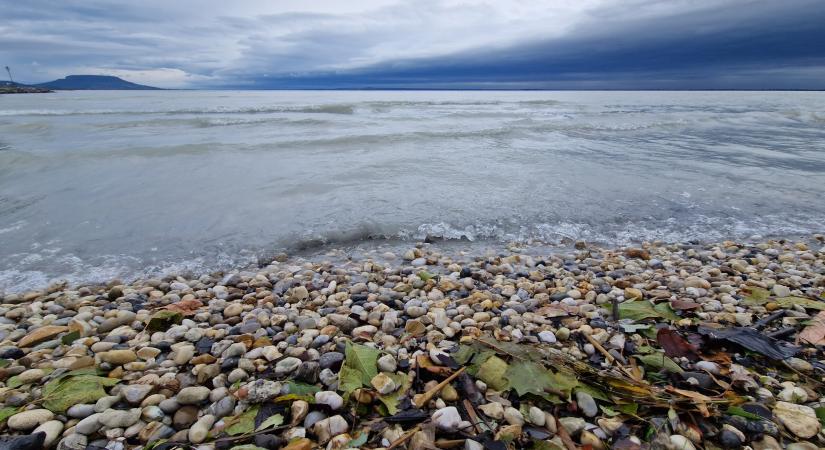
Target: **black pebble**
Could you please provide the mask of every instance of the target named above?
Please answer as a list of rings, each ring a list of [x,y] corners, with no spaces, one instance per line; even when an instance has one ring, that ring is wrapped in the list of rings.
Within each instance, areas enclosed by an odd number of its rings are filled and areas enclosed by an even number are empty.
[[[723,448],[728,449],[737,449],[741,448],[742,444],[739,436],[735,432],[725,429],[720,433],[718,438],[719,442]]]
[[[38,432],[30,435],[18,436],[0,436],[0,450],[39,450],[43,447],[43,443],[46,437],[46,432]]]

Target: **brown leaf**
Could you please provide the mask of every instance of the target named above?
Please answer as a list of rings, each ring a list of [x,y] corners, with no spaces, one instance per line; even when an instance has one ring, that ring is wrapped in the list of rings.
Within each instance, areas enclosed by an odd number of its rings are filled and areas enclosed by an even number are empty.
[[[429,357],[429,355],[421,354],[416,357],[416,362],[418,367],[432,373],[439,375],[450,375],[453,371],[448,367],[435,365]]]
[[[812,344],[813,345],[825,345],[825,311],[820,311],[812,320],[813,323],[805,328],[798,336],[799,342]]]
[[[672,308],[676,310],[692,310],[700,308],[701,304],[690,301],[684,300],[679,300],[677,299],[670,302]]]
[[[625,252],[626,256],[630,258],[637,258],[646,260],[650,260],[650,254],[647,250],[636,248],[628,248]]]
[[[194,315],[199,308],[203,306],[202,302],[196,299],[186,299],[163,307],[162,309],[180,313],[184,315]]]
[[[687,357],[695,360],[697,357],[697,349],[676,332],[667,328],[660,328],[657,334],[657,341],[664,351],[667,356],[672,357]]]

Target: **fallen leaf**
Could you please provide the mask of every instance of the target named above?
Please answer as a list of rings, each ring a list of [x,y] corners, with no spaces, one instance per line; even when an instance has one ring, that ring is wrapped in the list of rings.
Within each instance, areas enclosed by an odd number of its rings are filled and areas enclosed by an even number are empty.
[[[398,413],[400,400],[407,392],[410,388],[412,382],[406,373],[396,373],[387,375],[392,378],[396,385],[401,387],[390,393],[382,395],[378,394],[378,400],[386,406],[389,415],[394,415]]]
[[[435,374],[440,375],[448,375],[454,371],[448,367],[444,366],[435,365],[427,354],[419,354],[416,358],[417,367],[421,368]]]
[[[186,316],[195,314],[199,308],[203,306],[203,304],[200,300],[196,299],[189,299],[185,300],[182,300],[169,305],[163,307],[162,309],[174,312],[178,312]]]
[[[817,314],[812,320],[810,325],[803,329],[798,336],[799,341],[809,343],[813,345],[825,345],[825,310]]]
[[[280,414],[276,414],[271,416],[265,420],[260,424],[255,431],[259,431],[270,428],[278,427],[284,423],[284,417]]]
[[[530,361],[514,361],[506,370],[505,377],[509,384],[509,388],[515,390],[519,396],[523,396],[527,394],[533,394],[545,398],[549,400],[548,392],[560,392],[566,397],[560,400],[567,400],[570,396],[571,390],[579,384],[575,376],[571,374],[555,373],[540,364]]]
[[[351,369],[356,372],[363,386],[370,386],[371,379],[378,373],[377,368],[377,360],[380,354],[379,350],[363,345],[357,344],[347,341],[345,349],[345,361],[343,365]]]
[[[699,326],[699,332],[718,340],[724,340],[735,343],[747,349],[761,354],[773,360],[784,360],[796,354],[799,348],[781,345],[778,340],[771,338],[752,328],[748,327],[736,327],[724,329],[719,329],[703,326]]]
[[[149,319],[145,328],[149,331],[164,331],[181,322],[183,318],[183,314],[177,311],[161,310],[154,313]]]
[[[19,408],[15,407],[2,407],[4,408],[0,408],[0,423],[4,422],[9,417],[16,414],[19,410]]]
[[[784,308],[790,308],[794,306],[801,306],[806,309],[814,309],[822,311],[825,310],[825,301],[821,301],[800,297],[784,297],[782,298],[778,298],[775,300],[777,304]]]
[[[663,353],[652,353],[654,354],[640,355],[633,355],[636,358],[646,366],[649,366],[658,369],[664,369],[670,372],[679,373],[685,372],[682,368],[670,358]]]
[[[241,434],[250,433],[255,430],[255,418],[258,413],[259,406],[255,406],[238,415],[226,420],[226,426],[224,430],[227,434],[233,436]]]
[[[697,357],[697,349],[689,343],[677,332],[668,328],[662,328],[658,330],[656,340],[665,352],[666,355],[670,357],[687,357],[695,361]]]
[[[68,372],[48,382],[43,388],[42,395],[44,399],[43,406],[55,413],[62,413],[75,404],[92,403],[108,394],[103,388],[113,386],[118,383],[119,379],[98,376],[96,370],[92,368],[88,368]]]
[[[494,355],[479,365],[476,376],[491,388],[496,391],[503,391],[507,389],[509,385],[508,380],[505,375],[507,373],[508,365],[505,361]]]
[[[287,394],[302,395],[313,395],[321,390],[319,387],[312,385],[293,381],[289,381],[286,385],[284,390]]]
[[[702,308],[700,304],[695,302],[683,300],[679,300],[677,299],[670,302],[672,308],[676,310],[690,310]]]
[[[624,302],[618,305],[620,319],[630,319],[636,321],[652,318],[662,318],[670,320],[678,320],[681,318],[674,313],[669,304],[665,303],[661,303],[654,306],[650,301],[644,300]]]

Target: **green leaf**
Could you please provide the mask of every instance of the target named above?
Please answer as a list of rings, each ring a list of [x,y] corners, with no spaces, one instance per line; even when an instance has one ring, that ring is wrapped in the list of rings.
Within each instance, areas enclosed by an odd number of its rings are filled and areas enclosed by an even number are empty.
[[[0,368],[4,368],[9,366],[11,363],[12,362],[8,359],[0,359]]]
[[[255,431],[259,431],[270,428],[278,427],[284,423],[284,417],[280,414],[276,414],[271,416],[262,422],[260,426],[259,425]],[[254,424],[254,417],[253,422]]]
[[[815,413],[817,417],[820,421],[824,428],[825,426],[825,407],[817,407],[819,408],[814,408]]]
[[[746,295],[743,299],[746,304],[757,305],[767,303],[769,300],[770,295],[770,291],[762,288],[752,286],[748,286]]]
[[[289,394],[302,395],[313,395],[321,390],[319,387],[312,385],[293,381],[289,381],[286,386],[286,390]]]
[[[275,403],[281,403],[288,402],[290,403],[298,400],[302,400],[307,402],[311,404],[315,403],[315,399],[313,395],[305,394],[287,394],[276,397],[272,401]]]
[[[654,354],[642,355],[633,355],[646,366],[649,366],[658,369],[664,369],[670,372],[678,373],[682,373],[683,369],[674,361],[663,353],[652,353]]]
[[[362,387],[361,377],[358,371],[346,366],[342,366],[339,375],[338,390],[344,393],[344,397],[346,398],[355,390]]]
[[[7,380],[6,385],[9,388],[16,388],[22,385],[23,384],[21,380],[20,381],[19,376],[16,375],[11,377]]]
[[[424,281],[426,281],[432,278],[434,276],[433,275],[426,271],[422,271],[417,274],[420,279]]]
[[[378,400],[383,403],[386,407],[388,415],[393,415],[399,412],[399,408],[398,407],[401,399],[411,387],[411,381],[406,373],[397,373],[393,374],[388,374],[399,388],[388,394],[382,395],[378,395]]]
[[[508,370],[508,364],[503,360],[497,356],[493,355],[481,364],[478,369],[477,377],[485,383],[491,388],[496,391],[503,391],[508,389],[509,383],[505,375]]]
[[[611,408],[603,405],[599,405],[599,407],[607,417],[614,417],[621,414],[618,412]]]
[[[226,428],[224,430],[227,434],[232,436],[254,432],[255,426],[255,418],[259,410],[259,406],[256,406],[238,415],[228,419]]]
[[[757,414],[751,413],[739,407],[732,406],[727,409],[726,414],[738,416],[751,420],[762,420],[763,418]]]
[[[7,419],[11,416],[16,414],[19,410],[19,408],[15,407],[2,407],[4,408],[0,408],[0,423],[4,422]]]
[[[619,304],[619,315],[620,319],[630,319],[636,321],[652,318],[662,318],[670,320],[679,320],[680,318],[672,309],[668,303],[661,303],[655,306],[650,301],[644,300],[636,301],[624,302]]]
[[[80,338],[80,334],[79,331],[73,331],[68,333],[61,337],[61,340],[62,344],[66,345],[70,345],[72,343],[76,340]]]
[[[573,388],[579,384],[574,375],[561,372],[555,373],[540,364],[530,361],[516,361],[509,366],[506,373],[505,381],[509,381],[510,387],[520,396],[528,394],[533,394],[546,399],[548,396],[547,388],[556,391],[560,391],[569,398],[570,393]]]
[[[565,450],[552,442],[547,441],[537,440],[533,440],[530,449],[535,450]]]
[[[146,329],[150,331],[163,331],[176,324],[181,323],[183,316],[181,312],[166,310],[160,310],[153,314],[146,325]]]
[[[575,389],[575,391],[582,391],[588,394],[595,399],[606,401],[612,401],[607,394],[601,390],[586,384],[579,383]]]
[[[69,372],[47,383],[44,387],[42,393],[44,400],[43,407],[57,413],[62,413],[75,404],[92,403],[107,395],[103,388],[113,386],[118,383],[119,379],[97,376],[95,368],[87,368]]]
[[[365,430],[361,432],[346,445],[346,448],[360,448],[367,442],[369,435],[368,431]]]
[[[344,365],[357,372],[363,386],[370,386],[371,379],[378,373],[377,368],[377,360],[380,354],[379,350],[347,341],[345,351],[345,361]]]
[[[158,439],[147,444],[147,445],[144,450],[151,450],[156,447],[157,447],[162,444],[168,442],[168,439]]]
[[[776,303],[785,308],[789,308],[797,305],[801,306],[806,309],[825,310],[825,302],[806,298],[798,297],[785,297],[776,299]]]
[[[630,403],[628,404],[619,405],[615,408],[619,411],[623,413],[632,415],[636,415],[638,411],[638,403]]]
[[[470,360],[477,352],[477,350],[470,346],[461,344],[457,352],[451,355],[456,362],[461,365],[467,364]]]

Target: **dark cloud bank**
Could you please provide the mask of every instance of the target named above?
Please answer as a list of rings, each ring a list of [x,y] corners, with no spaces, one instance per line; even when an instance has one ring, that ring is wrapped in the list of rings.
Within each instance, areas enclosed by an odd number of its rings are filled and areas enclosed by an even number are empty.
[[[576,30],[564,38],[521,44],[493,50],[480,49],[450,56],[418,60],[400,60],[349,71],[246,78],[237,87],[276,88],[313,88],[562,89],[825,89],[825,1],[791,1],[787,2],[757,2],[733,5],[648,21],[640,20],[611,23],[608,11],[603,11],[604,20]]]

